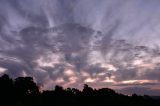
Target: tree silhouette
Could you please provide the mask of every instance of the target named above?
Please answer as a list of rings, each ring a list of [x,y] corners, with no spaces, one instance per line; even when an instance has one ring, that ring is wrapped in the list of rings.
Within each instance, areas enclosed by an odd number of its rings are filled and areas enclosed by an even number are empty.
[[[13,81],[10,77],[9,79],[9,76],[5,74],[1,77],[0,78],[0,99],[2,103],[8,102],[12,102],[11,101],[13,97],[13,93],[14,95],[13,90]]]
[[[83,93],[85,96],[93,96],[94,94],[94,90],[86,84],[84,84]]]
[[[19,94],[17,95],[21,97],[22,95],[23,97],[29,95],[35,95],[39,93],[39,89],[35,82],[34,82],[32,77],[19,77],[15,79],[15,86],[16,94]]]
[[[81,91],[75,88],[69,88],[65,89],[62,87],[57,85],[54,90],[50,90],[41,92],[39,92],[39,88],[34,81],[32,77],[19,77],[14,80],[13,80],[6,74],[0,77],[0,106],[102,106],[106,105],[111,106],[109,105],[136,106],[158,106],[160,105],[160,101],[152,99],[152,98],[146,95],[142,96],[136,95],[138,94],[133,94],[132,96],[128,96],[121,94],[117,93],[113,90],[108,88],[94,89],[85,84],[83,90]]]

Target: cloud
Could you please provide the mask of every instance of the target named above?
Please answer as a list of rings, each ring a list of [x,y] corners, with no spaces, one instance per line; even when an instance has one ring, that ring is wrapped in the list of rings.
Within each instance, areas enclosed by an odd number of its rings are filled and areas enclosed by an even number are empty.
[[[154,85],[159,85],[159,81],[157,80],[125,80],[127,81],[123,81],[119,82],[113,86],[146,86],[149,85],[147,86]]]
[[[123,89],[117,90],[117,91],[124,94],[128,95],[135,94],[135,93],[141,95],[145,95],[158,96],[160,95],[160,91],[158,90],[145,87],[128,87]]]
[[[1,73],[5,68],[5,72],[9,74],[13,77],[30,75],[34,77],[38,83],[43,84],[43,89],[51,89],[54,85],[59,84],[68,87],[66,86],[80,87],[83,83],[87,83],[95,87],[100,87],[111,86],[118,83],[120,87],[128,84],[120,83],[124,81],[136,80],[137,82],[131,85],[148,85],[153,83],[147,83],[145,84],[139,83],[138,80],[159,80],[159,65],[160,61],[159,34],[159,1],[130,0],[100,0],[102,1],[94,0],[52,0],[28,0],[24,1],[18,0],[13,1],[7,0],[0,0],[0,66]],[[155,87],[157,85],[160,83],[155,83]]]

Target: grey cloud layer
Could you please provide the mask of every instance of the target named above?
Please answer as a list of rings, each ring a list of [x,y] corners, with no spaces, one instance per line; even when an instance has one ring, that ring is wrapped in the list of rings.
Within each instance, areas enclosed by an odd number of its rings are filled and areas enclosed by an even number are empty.
[[[159,43],[160,39],[158,30],[160,26],[158,20],[160,16],[159,9],[160,1],[140,0],[84,0],[23,0],[0,0],[0,63],[0,67],[6,69],[5,73],[7,73],[14,77],[22,75],[31,75],[40,83],[45,83],[44,88],[47,89],[51,89],[53,85],[58,84],[69,86],[79,87],[84,83],[88,83],[94,86],[117,85],[124,81],[129,80],[148,80],[150,81],[155,80],[159,81],[159,62],[160,54]]]

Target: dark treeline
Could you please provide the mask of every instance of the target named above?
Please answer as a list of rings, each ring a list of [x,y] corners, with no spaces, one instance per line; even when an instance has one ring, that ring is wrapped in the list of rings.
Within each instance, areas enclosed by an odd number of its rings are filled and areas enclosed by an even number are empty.
[[[160,106],[160,105],[159,101],[154,100],[150,97],[145,95],[146,96],[139,96],[135,94],[131,96],[127,96],[122,94],[116,93],[114,90],[106,88],[102,88],[97,90],[92,88],[87,85],[84,85],[84,87],[82,91],[79,90],[75,88],[70,88],[64,89],[63,87],[59,86],[55,86],[55,89],[50,91],[45,91],[41,92],[40,93],[39,88],[35,82],[34,82],[32,77],[19,77],[13,80],[6,74],[0,77],[0,106],[112,106],[117,105],[122,106],[120,105],[127,106]]]

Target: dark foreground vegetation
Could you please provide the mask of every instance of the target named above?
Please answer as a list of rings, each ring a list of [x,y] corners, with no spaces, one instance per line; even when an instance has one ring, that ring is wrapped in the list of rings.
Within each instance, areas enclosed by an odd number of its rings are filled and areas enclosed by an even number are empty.
[[[84,85],[84,87],[82,91],[78,90],[79,89],[71,88],[63,89],[63,87],[57,86],[56,86],[54,90],[50,91],[45,91],[41,92],[40,93],[39,88],[35,82],[34,82],[32,77],[19,77],[13,80],[8,75],[4,75],[0,77],[0,106],[115,106],[113,105],[122,106],[160,106],[160,105],[159,101],[153,100],[151,97],[147,96],[139,96],[135,94],[131,96],[127,96],[120,94],[117,93],[113,90],[106,88],[99,89],[97,90],[92,88],[87,85]]]

